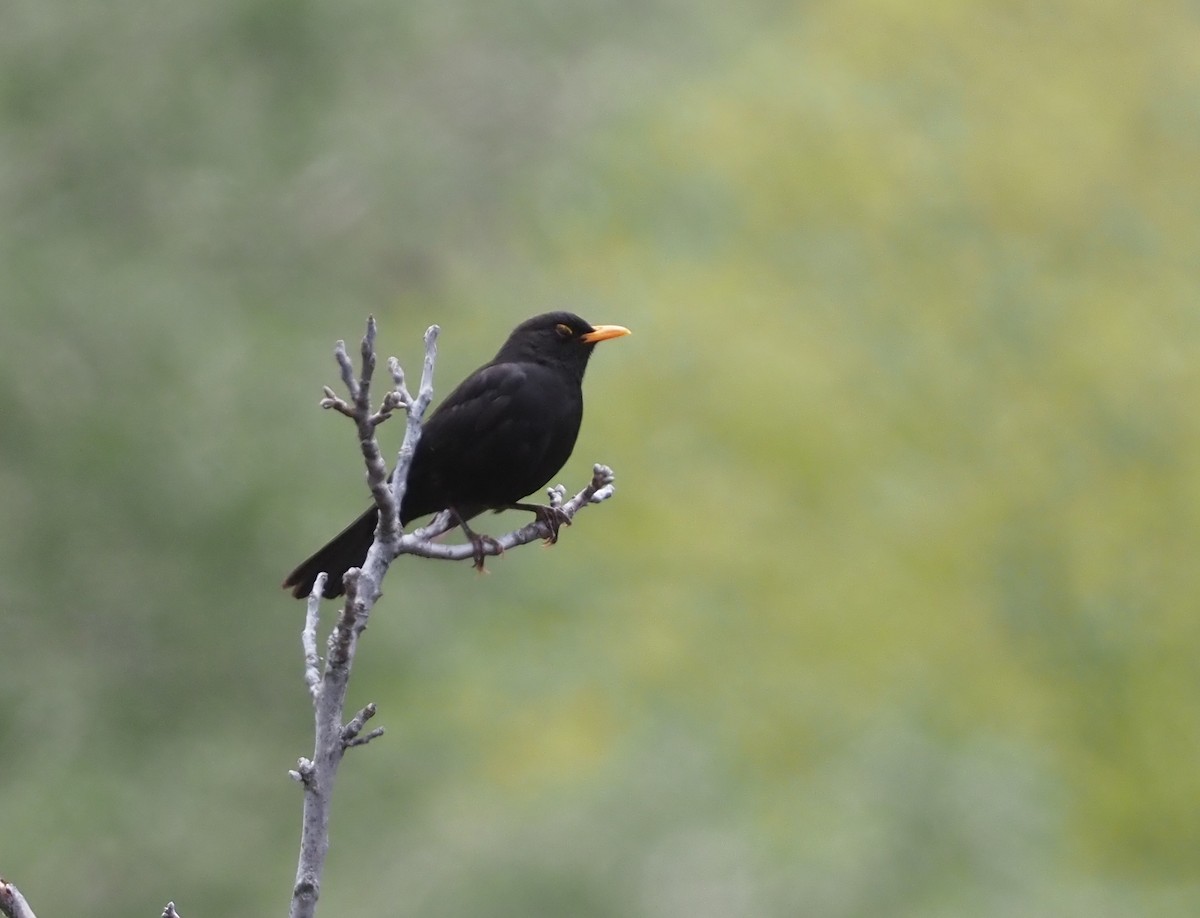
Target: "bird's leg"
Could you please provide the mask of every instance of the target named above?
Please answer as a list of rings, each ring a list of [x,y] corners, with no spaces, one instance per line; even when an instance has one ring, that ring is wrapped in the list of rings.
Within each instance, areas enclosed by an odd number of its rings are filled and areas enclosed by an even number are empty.
[[[538,522],[546,525],[550,532],[550,536],[545,540],[546,544],[554,544],[558,541],[559,530],[562,525],[571,525],[571,519],[564,510],[557,506],[523,503],[509,504],[506,509],[521,510],[534,513]]]
[[[455,508],[451,507],[450,511],[472,546],[473,550],[474,567],[477,571],[486,572],[485,565],[485,546],[491,546],[497,555],[504,553],[500,542],[491,536],[474,532],[468,525],[466,520]]]

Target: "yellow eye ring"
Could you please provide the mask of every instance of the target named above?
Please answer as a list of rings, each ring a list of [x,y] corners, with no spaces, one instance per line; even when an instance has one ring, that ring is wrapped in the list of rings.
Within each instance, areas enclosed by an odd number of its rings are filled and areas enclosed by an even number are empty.
[[[555,328],[556,332],[560,337],[565,339],[570,337],[574,334],[572,330],[567,324],[557,324]]]

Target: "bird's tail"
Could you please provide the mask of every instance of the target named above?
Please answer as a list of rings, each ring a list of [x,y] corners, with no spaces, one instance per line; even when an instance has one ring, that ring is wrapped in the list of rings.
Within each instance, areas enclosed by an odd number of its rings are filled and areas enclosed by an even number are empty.
[[[317,575],[322,571],[329,574],[322,594],[327,598],[334,598],[344,593],[343,576],[349,568],[361,566],[373,541],[378,517],[378,509],[373,506],[296,568],[283,582],[282,588],[291,589],[293,597],[304,598],[310,594]]]

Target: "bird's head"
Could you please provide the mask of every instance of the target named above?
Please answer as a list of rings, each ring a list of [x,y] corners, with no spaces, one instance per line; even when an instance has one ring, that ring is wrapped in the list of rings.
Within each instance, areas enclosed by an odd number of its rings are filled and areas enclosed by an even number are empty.
[[[581,376],[595,345],[601,341],[631,334],[628,328],[615,325],[592,325],[577,315],[563,310],[535,316],[516,327],[498,353],[494,362],[528,362],[565,366],[578,370]]]

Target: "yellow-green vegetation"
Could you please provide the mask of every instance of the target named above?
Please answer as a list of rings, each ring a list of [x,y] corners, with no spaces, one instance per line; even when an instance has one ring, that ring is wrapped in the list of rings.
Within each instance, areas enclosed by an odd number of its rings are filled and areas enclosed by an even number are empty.
[[[0,873],[18,883],[39,913],[149,914],[173,897],[184,914],[250,914],[284,907],[294,870],[300,795],[284,774],[311,743],[298,640],[303,610],[275,587],[288,567],[359,510],[366,497],[350,425],[314,409],[321,385],[336,380],[330,345],[378,315],[383,346],[416,370],[424,326],[441,323],[440,392],[483,360],[520,318],[557,306],[632,327],[635,337],[599,350],[587,378],[588,418],[564,483],[582,486],[594,460],[616,468],[618,498],[581,516],[553,550],[526,549],[489,564],[492,574],[407,558],[394,567],[361,649],[350,703],[378,702],[387,737],[352,755],[342,772],[322,906],[329,915],[531,916],[1195,915],[1200,908],[1200,564],[1200,54],[1200,11],[1185,2],[706,4],[319,4],[296,0],[51,5],[14,0],[0,30],[0,330],[4,420],[0,433]]]

